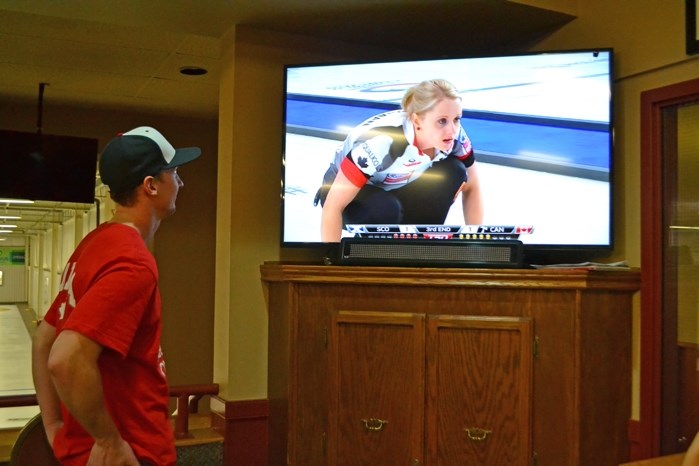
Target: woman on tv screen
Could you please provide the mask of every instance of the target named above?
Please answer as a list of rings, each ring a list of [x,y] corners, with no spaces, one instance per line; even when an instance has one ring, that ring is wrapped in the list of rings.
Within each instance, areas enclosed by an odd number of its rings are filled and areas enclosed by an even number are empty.
[[[324,176],[322,185],[313,201],[322,205],[321,236],[323,242],[340,242],[344,225],[357,224],[406,224],[443,225],[455,198],[461,193],[464,222],[468,225],[479,225],[483,218],[483,205],[474,153],[469,137],[461,126],[462,108],[461,99],[455,86],[443,79],[431,79],[410,87],[403,96],[400,110],[385,112],[368,119],[353,129],[335,153],[334,159]]]

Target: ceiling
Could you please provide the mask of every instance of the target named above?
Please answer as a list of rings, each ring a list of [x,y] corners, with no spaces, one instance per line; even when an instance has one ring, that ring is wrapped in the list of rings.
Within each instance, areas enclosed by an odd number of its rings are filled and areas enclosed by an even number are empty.
[[[40,203],[25,205],[18,205],[8,204],[0,207],[0,231],[7,230],[13,233],[10,235],[4,235],[0,240],[13,239],[17,237],[30,236],[49,229],[55,225],[59,225],[70,219],[75,217],[77,211],[79,206],[63,203]]]
[[[261,29],[406,50],[414,54],[462,55],[523,50],[573,19],[570,14],[526,5],[537,0],[149,0],[0,0],[0,102],[36,104],[42,86],[43,101],[53,104],[129,110],[191,117],[216,119],[218,114],[219,70],[223,35],[236,24]],[[48,203],[41,203],[31,208],[18,226],[30,232],[61,221],[72,212]],[[179,72],[184,67],[200,67],[209,71],[203,76],[186,76]]]
[[[526,47],[574,18],[570,15],[503,0],[139,0],[0,0],[0,100],[19,99],[30,102],[36,101],[40,82],[46,83],[43,100],[53,103],[127,109],[215,119],[218,114],[218,79],[222,35],[235,25],[245,25],[268,30],[405,49],[415,53],[466,54]],[[206,68],[208,73],[202,76],[183,76],[178,70],[192,66]]]

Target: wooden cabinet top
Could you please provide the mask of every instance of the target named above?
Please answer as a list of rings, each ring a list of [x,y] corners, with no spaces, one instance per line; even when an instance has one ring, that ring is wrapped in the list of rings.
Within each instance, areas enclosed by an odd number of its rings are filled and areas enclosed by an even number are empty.
[[[636,291],[640,289],[640,271],[635,268],[615,270],[598,270],[586,268],[504,269],[400,267],[353,266],[343,266],[274,262],[266,262],[260,266],[261,278],[265,282],[316,283],[320,284],[381,285],[444,287],[519,288],[556,289],[571,289]]]

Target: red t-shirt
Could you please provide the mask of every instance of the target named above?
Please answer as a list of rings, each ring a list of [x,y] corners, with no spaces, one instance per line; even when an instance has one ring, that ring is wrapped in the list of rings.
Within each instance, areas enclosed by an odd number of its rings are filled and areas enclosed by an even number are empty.
[[[78,332],[103,346],[103,351],[98,361],[106,404],[121,435],[131,446],[137,457],[155,465],[174,465],[176,461],[173,432],[168,419],[168,405],[169,391],[165,371],[165,365],[160,345],[161,329],[161,304],[158,286],[158,273],[155,261],[138,232],[129,226],[105,223],[84,238],[73,253],[62,275],[60,290],[45,317],[46,322],[56,327],[57,334],[66,329]],[[55,454],[64,465],[85,465],[94,442],[92,438],[62,405],[64,426],[55,438],[53,446]]]

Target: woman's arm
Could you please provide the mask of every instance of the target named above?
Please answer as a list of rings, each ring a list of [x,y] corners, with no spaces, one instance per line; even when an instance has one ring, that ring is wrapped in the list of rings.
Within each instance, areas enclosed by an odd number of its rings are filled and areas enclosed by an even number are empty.
[[[337,175],[330,188],[323,206],[321,217],[321,238],[323,242],[339,242],[341,238],[343,224],[342,215],[345,208],[356,196],[361,188],[357,187],[348,179],[340,168]]]
[[[69,330],[63,330],[54,341],[48,360],[48,369],[57,392],[64,405],[82,426],[96,440],[87,464],[113,464],[138,466],[139,463],[128,443],[123,440],[106,407],[98,363],[98,359],[103,349],[101,345],[77,332]],[[131,396],[128,392],[122,396]]]
[[[464,219],[465,225],[478,225],[482,223],[483,219],[483,203],[477,165],[475,161],[472,166],[468,168],[468,181],[463,184],[460,190],[462,194],[462,202]]]

